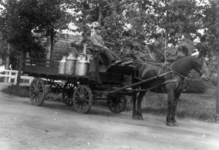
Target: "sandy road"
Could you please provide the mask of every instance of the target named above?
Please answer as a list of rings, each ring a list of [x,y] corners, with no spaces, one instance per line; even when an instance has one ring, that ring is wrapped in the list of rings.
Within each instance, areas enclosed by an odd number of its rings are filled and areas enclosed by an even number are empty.
[[[219,124],[209,123],[198,121],[183,119],[178,119],[179,127],[167,127],[165,124],[165,118],[146,114],[144,116],[145,120],[141,121],[131,120],[131,113],[124,112],[118,115],[113,114],[108,110],[92,107],[91,111],[87,114],[80,114],[74,111],[74,109],[68,107],[61,103],[49,102],[44,102],[44,105],[40,107],[34,106],[30,103],[29,99],[11,96],[0,92],[0,150],[219,150]]]

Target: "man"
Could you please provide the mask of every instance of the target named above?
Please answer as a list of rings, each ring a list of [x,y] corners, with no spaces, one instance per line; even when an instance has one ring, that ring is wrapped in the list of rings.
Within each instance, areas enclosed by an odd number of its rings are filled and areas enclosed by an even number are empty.
[[[92,44],[93,44],[94,47],[100,51],[100,53],[105,55],[110,63],[112,64],[110,65],[113,65],[121,63],[121,59],[115,54],[116,53],[112,51],[107,47],[106,47],[101,35],[100,36],[101,32],[101,27],[102,26],[98,25],[94,28],[94,32],[92,34],[90,39]]]

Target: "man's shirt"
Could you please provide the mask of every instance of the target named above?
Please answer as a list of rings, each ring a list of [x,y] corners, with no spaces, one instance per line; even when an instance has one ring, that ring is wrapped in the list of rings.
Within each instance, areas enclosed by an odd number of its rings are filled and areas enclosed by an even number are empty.
[[[105,45],[103,40],[102,37],[95,32],[91,35],[90,41],[91,39],[92,44],[95,46],[104,46]]]

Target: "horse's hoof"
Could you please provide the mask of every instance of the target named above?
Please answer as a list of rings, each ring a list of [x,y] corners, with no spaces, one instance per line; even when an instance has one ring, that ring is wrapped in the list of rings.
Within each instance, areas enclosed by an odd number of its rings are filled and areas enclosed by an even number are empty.
[[[138,116],[137,115],[133,115],[132,117],[134,120],[138,120]]]
[[[138,118],[140,120],[144,120],[143,116],[141,115],[139,115]]]
[[[168,126],[173,126],[171,127],[176,126],[172,123],[174,122],[166,122],[167,127]]]
[[[173,122],[172,122],[174,126],[179,126],[177,122],[175,121]]]

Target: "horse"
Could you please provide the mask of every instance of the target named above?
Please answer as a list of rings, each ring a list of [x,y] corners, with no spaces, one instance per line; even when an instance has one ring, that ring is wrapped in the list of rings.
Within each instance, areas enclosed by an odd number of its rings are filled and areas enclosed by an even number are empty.
[[[136,91],[137,89],[140,91],[139,94],[136,92],[134,92],[133,97],[133,119],[136,119],[143,120],[141,105],[142,100],[147,91],[149,90],[153,92],[160,93],[165,93],[167,94],[168,102],[168,107],[166,121],[167,126],[178,126],[175,116],[177,105],[178,100],[183,89],[183,82],[191,70],[195,70],[200,75],[203,80],[208,80],[210,76],[210,74],[204,57],[200,55],[198,56],[186,56],[174,62],[168,66],[169,65],[162,65],[163,67],[150,64],[151,63],[146,63],[137,65],[135,71],[135,78],[133,78],[133,83],[139,82],[141,80],[145,80],[161,75],[161,76],[145,83],[140,84],[139,86],[133,87]],[[167,73],[167,75],[163,76],[162,75],[162,74]],[[166,72],[171,72],[169,73]]]

